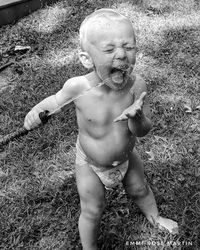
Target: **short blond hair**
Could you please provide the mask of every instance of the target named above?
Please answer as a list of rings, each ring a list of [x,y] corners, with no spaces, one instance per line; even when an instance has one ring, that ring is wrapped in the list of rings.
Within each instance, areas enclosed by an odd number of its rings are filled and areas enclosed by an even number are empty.
[[[87,39],[87,33],[88,25],[91,24],[91,23],[103,18],[110,21],[117,20],[125,20],[131,23],[129,19],[123,15],[112,9],[104,8],[97,10],[87,16],[81,24],[79,31],[79,36],[80,46],[83,51],[86,49]]]

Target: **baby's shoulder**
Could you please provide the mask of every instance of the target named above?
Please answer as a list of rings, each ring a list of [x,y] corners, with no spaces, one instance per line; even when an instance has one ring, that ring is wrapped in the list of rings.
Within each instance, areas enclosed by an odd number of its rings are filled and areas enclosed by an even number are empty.
[[[85,76],[75,76],[77,77],[73,77],[69,79],[65,82],[65,84],[69,84],[74,86],[75,87],[79,87],[85,85],[86,85],[87,82]]]
[[[63,87],[64,91],[68,92],[71,91],[69,92],[74,92],[74,94],[77,94],[82,91],[87,87],[87,81],[86,81],[84,76],[75,76],[77,77],[73,77],[69,79],[65,82]]]

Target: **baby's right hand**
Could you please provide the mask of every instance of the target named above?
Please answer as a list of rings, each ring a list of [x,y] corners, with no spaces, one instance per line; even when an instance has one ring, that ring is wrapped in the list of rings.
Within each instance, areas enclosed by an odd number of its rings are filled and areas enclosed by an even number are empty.
[[[37,108],[34,107],[26,116],[24,122],[24,127],[28,130],[30,130],[38,126],[39,126],[39,123],[40,125],[42,121],[40,120],[39,115],[40,113],[44,111],[44,110],[41,109],[37,107]]]

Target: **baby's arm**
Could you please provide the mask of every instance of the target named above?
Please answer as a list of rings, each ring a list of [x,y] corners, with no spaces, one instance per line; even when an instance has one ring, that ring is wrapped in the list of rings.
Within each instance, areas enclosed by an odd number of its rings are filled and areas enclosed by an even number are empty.
[[[39,113],[46,111],[49,111],[49,113],[54,113],[54,111],[58,112],[62,110],[59,108],[66,103],[70,103],[71,100],[77,95],[78,95],[81,90],[80,83],[74,78],[72,78],[65,83],[62,89],[55,94],[48,97],[33,107],[27,115],[26,115],[24,123],[24,127],[29,130],[34,128],[38,126],[41,122],[40,118],[39,117]]]
[[[135,98],[135,102],[129,107],[118,117],[114,120],[115,122],[120,121],[127,120],[128,118],[128,125],[131,132],[138,137],[141,137],[146,135],[150,130],[152,126],[150,118],[150,108],[147,96],[147,90],[145,81],[140,77],[137,77],[132,89],[132,91],[134,94]]]
[[[144,92],[143,92],[140,97],[134,104],[136,104],[135,107],[136,113],[133,117],[129,116],[128,124],[129,128],[130,131],[138,137],[142,137],[146,135],[150,130],[152,126],[152,125],[151,121],[147,115],[150,113],[146,111],[150,109],[149,108],[147,101],[140,105],[139,103],[138,108],[137,110],[137,101],[140,102],[141,100],[141,98]]]

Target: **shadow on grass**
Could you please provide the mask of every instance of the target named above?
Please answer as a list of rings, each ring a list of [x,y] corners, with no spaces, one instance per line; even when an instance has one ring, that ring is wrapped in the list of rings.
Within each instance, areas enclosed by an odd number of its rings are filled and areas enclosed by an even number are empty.
[[[48,235],[54,235],[54,239],[59,238],[59,234],[64,234],[69,247],[78,243],[78,233],[76,224],[78,219],[79,200],[76,188],[74,176],[73,178],[66,179],[65,183],[57,189],[54,188],[42,190],[36,186],[36,187],[29,192],[27,191],[25,195],[20,197],[7,197],[2,204],[3,206],[0,207],[1,217],[2,218],[1,222],[4,229],[1,233],[1,241],[0,243],[1,249],[16,249],[21,246],[24,249],[29,249],[30,245],[39,247],[39,249],[48,249],[46,248],[42,248],[42,242]],[[55,235],[55,231],[60,233]],[[72,236],[69,240],[68,235]],[[14,208],[15,213],[12,212]],[[71,249],[73,248],[66,248]]]
[[[156,126],[153,131],[160,131],[160,134],[167,135],[172,135],[176,130],[176,128],[186,130],[186,124],[183,124],[183,121],[189,121],[184,105],[186,104],[190,105],[194,113],[192,113],[196,118],[198,112],[195,113],[195,109],[199,104],[199,100],[198,96],[200,92],[200,87],[199,83],[200,75],[199,67],[200,63],[200,49],[199,38],[200,34],[199,30],[200,26],[194,27],[186,27],[171,29],[164,31],[162,41],[158,47],[149,45],[145,49],[147,54],[155,60],[156,67],[166,69],[165,74],[159,75],[154,75],[147,80],[149,84],[150,92],[154,94],[154,92],[160,93],[160,99],[158,94],[155,99],[153,99],[151,103],[154,114],[153,119],[156,117],[155,122]]]
[[[171,66],[177,73],[182,74],[184,78],[189,78],[193,76],[200,77],[199,64],[200,66],[200,49],[199,38],[200,34],[199,29],[200,31],[200,25],[195,27],[185,27],[167,30],[163,33],[163,44],[160,45],[160,48],[156,48],[155,51],[153,46],[149,52],[152,57],[156,59],[158,63],[162,65],[165,64],[170,64]]]

